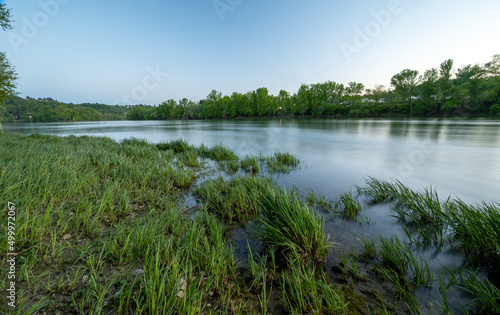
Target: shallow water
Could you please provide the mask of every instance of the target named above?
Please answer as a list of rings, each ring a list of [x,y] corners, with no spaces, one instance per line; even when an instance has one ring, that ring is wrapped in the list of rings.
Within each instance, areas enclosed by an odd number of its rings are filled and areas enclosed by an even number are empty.
[[[154,143],[182,138],[191,144],[212,146],[222,142],[241,156],[248,154],[271,154],[278,150],[295,154],[302,162],[299,168],[287,174],[274,176],[278,184],[290,189],[294,186],[303,198],[310,190],[331,200],[359,185],[363,186],[365,179],[369,176],[384,180],[395,178],[411,188],[418,190],[433,185],[443,199],[452,194],[468,202],[499,201],[500,181],[500,120],[475,119],[471,120],[401,120],[361,119],[345,120],[323,119],[291,119],[287,120],[166,121],[141,121],[23,124],[3,124],[4,132],[53,134],[63,136],[72,134],[77,135],[107,136],[117,140],[133,137],[146,139]],[[392,217],[392,208],[390,204],[373,205],[362,199],[364,207],[361,215],[371,223],[365,224],[345,221],[325,212],[325,232],[336,245],[331,251],[326,264],[327,271],[338,262],[339,251],[361,250],[363,244],[360,237],[373,238],[395,234],[402,240],[408,239],[400,223]],[[446,247],[438,252],[432,249],[416,251],[416,254],[426,257],[435,275],[447,275],[446,268],[453,269],[461,266],[464,261],[462,255]],[[252,224],[246,227],[235,227],[230,234],[230,239],[234,242],[236,257],[244,263],[248,257],[247,240],[254,252],[262,251],[259,242],[250,238]],[[434,289],[418,289],[417,294],[422,310],[431,310],[440,294]],[[448,297],[450,304],[466,301],[458,290],[449,290]],[[185,203],[191,208],[197,201],[189,197]]]

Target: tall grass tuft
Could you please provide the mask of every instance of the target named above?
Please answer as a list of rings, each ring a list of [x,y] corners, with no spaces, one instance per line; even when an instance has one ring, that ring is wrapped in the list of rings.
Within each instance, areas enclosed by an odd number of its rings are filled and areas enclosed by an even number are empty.
[[[352,191],[350,191],[347,193],[341,194],[339,198],[339,205],[343,208],[340,210],[343,217],[350,220],[355,220],[362,208],[361,204],[358,199],[358,198],[353,196]]]
[[[262,196],[261,203],[261,221],[256,229],[256,233],[264,242],[268,246],[274,247],[284,255],[297,252],[302,261],[307,261],[319,262],[323,261],[330,245],[327,240],[327,238],[323,233],[323,218],[312,209],[302,203],[298,197],[294,194],[288,194],[283,188],[270,191]]]
[[[275,152],[274,155],[262,158],[266,163],[268,167],[269,172],[274,173],[278,172],[285,173],[290,172],[292,167],[297,167],[301,161],[291,153]]]
[[[256,156],[252,155],[248,155],[240,161],[240,164],[241,168],[247,172],[255,173],[259,171],[259,164],[258,159]]]
[[[486,203],[470,205],[460,200],[458,200],[453,203],[447,205],[445,218],[447,223],[451,228],[456,238],[460,240],[468,257],[476,263],[491,264],[497,270],[500,263],[500,208],[498,204]]]
[[[174,140],[164,143],[166,142],[159,143],[155,145],[158,149],[163,151],[172,150],[176,153],[181,153],[194,149],[194,147],[190,146],[185,140],[181,139],[176,139],[178,140]]]

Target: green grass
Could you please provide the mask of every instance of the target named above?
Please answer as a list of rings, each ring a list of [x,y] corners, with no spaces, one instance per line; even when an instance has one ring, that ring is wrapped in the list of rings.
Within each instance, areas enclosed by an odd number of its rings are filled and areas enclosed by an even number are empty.
[[[476,273],[471,271],[465,271],[460,274],[459,275],[462,287],[470,294],[474,297],[473,303],[476,308],[478,313],[487,314],[500,314],[500,289],[488,280],[482,280],[478,277]]]
[[[212,159],[218,162],[223,161],[230,161],[234,160],[238,161],[239,159],[235,152],[228,147],[223,145],[224,144],[219,144],[211,148],[208,148],[204,146],[203,145],[198,148],[198,153],[200,156]]]
[[[181,139],[176,139],[178,140],[174,140],[164,143],[166,142],[159,143],[155,146],[160,150],[164,151],[168,150],[172,150],[176,153],[182,153],[193,149],[193,147],[188,144],[185,140]]]
[[[295,194],[288,194],[284,189],[275,189],[262,196],[261,203],[261,219],[260,224],[256,229],[256,235],[260,237],[266,245],[275,248],[283,255],[287,255],[294,252],[298,253],[302,260],[307,261],[320,262],[324,260],[330,245],[327,240],[327,238],[323,233],[323,218],[319,215],[311,208],[303,204]]]
[[[339,210],[342,216],[343,217],[350,220],[355,220],[362,209],[361,203],[359,202],[358,198],[353,196],[352,191],[347,192],[349,193],[345,193],[340,195],[338,205],[340,208]]]
[[[193,190],[194,194],[207,206],[208,210],[213,212],[220,216],[224,222],[229,223],[234,221],[245,224],[259,213],[259,201],[263,193],[273,188],[269,179],[251,176],[245,177],[237,176],[227,180],[221,177],[203,182]]]
[[[498,204],[488,203],[475,204],[471,205],[457,199],[456,201],[447,205],[445,213],[445,218],[446,222],[453,232],[456,239],[460,240],[468,257],[476,263],[494,265],[497,271],[500,264],[500,208]]]
[[[291,153],[275,152],[274,155],[266,157],[261,157],[262,160],[266,162],[268,171],[272,173],[286,173],[290,172],[292,168],[298,167],[300,160]]]
[[[259,164],[259,158],[253,155],[248,155],[240,161],[240,164],[241,168],[247,172],[253,173],[257,173],[260,169]]]
[[[239,288],[235,280],[236,262],[233,249],[226,239],[227,226],[203,209],[199,210],[195,218],[190,218],[185,212],[181,202],[183,190],[193,184],[204,168],[195,165],[192,153],[195,149],[180,140],[169,147],[150,144],[146,140],[126,139],[118,143],[112,139],[95,137],[70,137],[3,135],[0,139],[0,199],[14,203],[16,208],[16,250],[19,261],[17,273],[17,314],[29,314],[49,312],[100,314],[146,314],[173,310],[180,314],[193,314],[204,309],[209,291],[229,299],[214,302],[213,311],[226,311],[229,302],[238,297]],[[172,290],[181,278],[189,279],[183,287],[183,298],[177,297],[178,291],[161,291],[161,288]],[[0,312],[11,312],[3,295],[0,299]],[[0,246],[6,248],[8,240],[6,229],[1,231]],[[142,269],[144,274],[133,277],[129,274],[136,269]],[[8,264],[3,254],[0,266],[3,271]],[[7,277],[0,279],[0,286],[5,287]]]
[[[316,269],[315,264],[302,264],[299,252],[294,252],[288,259],[289,270],[281,275],[280,284],[286,310],[293,314],[347,314],[348,304],[345,299],[343,292],[335,289],[329,285],[325,275],[322,271]]]
[[[325,197],[321,195],[315,195],[313,191],[311,190],[310,190],[306,198],[307,204],[310,205],[316,205],[322,209],[323,210],[328,210],[332,208],[332,205],[330,201]]]

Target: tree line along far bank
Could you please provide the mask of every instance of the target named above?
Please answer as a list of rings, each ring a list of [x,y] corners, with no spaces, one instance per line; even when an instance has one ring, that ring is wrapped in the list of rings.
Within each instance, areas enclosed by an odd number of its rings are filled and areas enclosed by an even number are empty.
[[[65,104],[49,98],[43,99],[12,97],[6,101],[4,108],[0,107],[0,118],[6,122],[20,121],[45,122],[59,121],[132,120],[205,119],[248,117],[328,116],[349,117],[405,115],[430,116],[500,115],[500,54],[496,54],[490,62],[481,65],[469,65],[453,70],[453,60],[449,59],[441,63],[439,67],[427,70],[422,74],[415,70],[406,69],[392,76],[389,89],[381,84],[367,90],[362,83],[351,82],[345,85],[330,81],[311,85],[303,84],[294,95],[282,89],[277,95],[271,95],[265,87],[246,93],[235,92],[228,96],[214,90],[204,99],[196,102],[184,98],[178,101],[171,99],[156,106],[126,106],[95,104]]]

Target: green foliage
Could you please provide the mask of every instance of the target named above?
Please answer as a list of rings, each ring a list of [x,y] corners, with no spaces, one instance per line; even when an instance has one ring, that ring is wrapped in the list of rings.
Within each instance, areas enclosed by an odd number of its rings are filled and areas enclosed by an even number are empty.
[[[36,99],[30,97],[22,98],[14,96],[7,99],[5,103],[6,115],[13,120],[19,120],[27,122],[45,122],[68,121],[90,121],[113,120],[123,120],[126,118],[125,113],[130,110],[125,107],[126,106],[83,103],[83,104],[76,104],[60,102],[49,97]]]
[[[495,104],[490,107],[490,114],[495,115],[500,115],[500,104]]]
[[[15,95],[16,82],[15,81],[19,78],[14,68],[7,58],[5,52],[0,52],[0,107],[2,106],[8,97]],[[8,117],[1,118],[9,113],[4,108],[0,113],[0,121],[5,119]],[[2,11],[4,5],[2,3]]]

